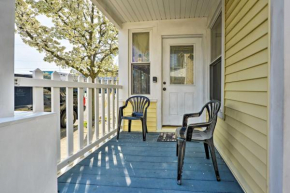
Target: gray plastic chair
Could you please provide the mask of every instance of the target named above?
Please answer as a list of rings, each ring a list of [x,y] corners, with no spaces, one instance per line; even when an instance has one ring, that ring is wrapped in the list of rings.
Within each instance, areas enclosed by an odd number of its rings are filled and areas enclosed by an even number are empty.
[[[177,142],[176,147],[176,153],[178,157],[178,167],[177,180],[177,184],[181,185],[182,172],[183,168],[184,160],[185,155],[186,141],[194,141],[203,142],[207,159],[209,159],[209,147],[210,149],[211,155],[217,181],[220,181],[220,177],[215,153],[215,149],[213,139],[214,130],[217,122],[217,116],[221,105],[220,101],[212,100],[205,105],[200,112],[196,113],[189,114],[185,114],[183,118],[183,125],[181,128],[177,128],[176,131]],[[195,117],[200,117],[206,108],[208,115],[208,122],[198,123],[188,125],[188,119]],[[195,128],[207,128],[203,131],[195,130]]]
[[[141,120],[142,124],[143,141],[146,141],[146,133],[148,133],[147,126],[147,110],[150,105],[150,99],[144,96],[132,96],[126,100],[125,105],[119,108],[118,126],[117,131],[117,141],[119,138],[119,136],[121,124],[122,120],[124,119],[129,121],[128,130],[128,132],[131,132],[131,124],[132,120]],[[123,111],[127,106],[129,102],[132,106],[133,111],[131,116],[125,116],[123,115]]]

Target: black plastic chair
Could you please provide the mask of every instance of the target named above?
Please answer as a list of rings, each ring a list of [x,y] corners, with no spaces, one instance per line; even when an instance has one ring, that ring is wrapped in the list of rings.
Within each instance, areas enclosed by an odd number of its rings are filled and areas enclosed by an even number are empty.
[[[182,172],[183,168],[185,153],[186,141],[194,141],[203,142],[207,159],[209,159],[209,147],[210,149],[211,155],[217,181],[220,181],[220,177],[215,153],[215,149],[213,139],[213,135],[217,120],[217,116],[220,108],[221,102],[214,100],[207,103],[202,109],[199,113],[185,114],[183,118],[183,125],[181,128],[177,128],[176,131],[177,142],[176,147],[176,153],[178,157],[178,167],[177,180],[177,184],[181,185]],[[208,115],[208,122],[198,123],[188,125],[188,119],[195,117],[200,117],[206,108]],[[203,131],[195,130],[197,128],[207,128]]]
[[[119,138],[119,136],[122,119],[128,120],[129,121],[128,128],[128,132],[131,132],[131,126],[132,120],[141,120],[142,124],[143,141],[146,141],[146,133],[148,133],[147,128],[147,110],[150,105],[150,101],[147,97],[143,96],[132,96],[126,100],[125,105],[119,108],[118,126],[117,131],[117,141]],[[132,105],[132,109],[133,111],[131,116],[124,116],[123,113],[124,108],[126,108],[129,102]]]

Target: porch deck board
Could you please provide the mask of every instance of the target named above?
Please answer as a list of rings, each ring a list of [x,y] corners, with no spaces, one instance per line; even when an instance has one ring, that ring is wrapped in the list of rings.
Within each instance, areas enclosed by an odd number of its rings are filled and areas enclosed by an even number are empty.
[[[216,181],[213,167],[210,160],[205,159],[203,145],[199,143],[187,143],[185,162],[184,167],[183,182],[182,186],[176,185],[177,159],[175,155],[175,142],[157,142],[158,133],[147,133],[147,142],[142,142],[142,133],[133,133],[121,132],[119,142],[114,138],[109,141],[93,153],[67,172],[58,178],[58,188],[60,193],[72,193],[115,192],[124,192],[129,193],[133,192],[148,193],[156,193],[163,192],[174,193],[181,192],[185,193],[190,192],[243,192],[239,185],[226,165],[218,154],[218,162],[221,178],[221,182]]]

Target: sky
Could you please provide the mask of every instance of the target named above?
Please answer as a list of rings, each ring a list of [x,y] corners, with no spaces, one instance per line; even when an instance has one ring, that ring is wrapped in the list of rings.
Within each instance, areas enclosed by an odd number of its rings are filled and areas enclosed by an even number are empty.
[[[36,49],[25,44],[17,33],[15,33],[15,50],[14,61],[15,73],[20,74],[31,74],[31,71],[36,70],[34,69],[38,68],[43,71],[56,71],[65,73],[69,73],[71,69],[72,68],[63,68],[58,66],[54,63],[49,63],[44,61],[43,59],[45,55],[45,53],[39,53]],[[53,25],[50,19],[44,16],[39,16],[39,21],[44,25],[48,27],[50,27]],[[62,44],[69,48],[71,45],[67,42],[69,41],[62,41]],[[115,57],[114,62],[116,65],[118,62],[118,57]]]

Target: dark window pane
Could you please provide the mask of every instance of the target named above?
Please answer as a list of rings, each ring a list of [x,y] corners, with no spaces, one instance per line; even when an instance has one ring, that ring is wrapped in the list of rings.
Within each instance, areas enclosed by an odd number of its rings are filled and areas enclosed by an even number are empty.
[[[221,101],[221,56],[220,58],[215,61],[215,62],[210,65],[210,99],[213,100],[217,100]]]
[[[139,64],[133,64],[132,67],[132,94],[150,94],[150,65],[148,64],[141,65]]]

